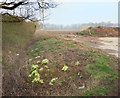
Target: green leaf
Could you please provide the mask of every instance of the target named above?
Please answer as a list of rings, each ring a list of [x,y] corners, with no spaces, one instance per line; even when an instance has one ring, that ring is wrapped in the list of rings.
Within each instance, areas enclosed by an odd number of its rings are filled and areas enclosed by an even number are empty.
[[[54,78],[50,81],[52,82],[55,82],[58,78]]]
[[[48,59],[44,59],[43,61],[42,59],[42,64],[40,65],[47,64],[48,64],[49,60],[48,62]]]
[[[52,82],[48,82],[50,83],[48,84],[52,86],[54,84]]]
[[[64,71],[67,71],[68,67],[69,66],[63,65],[65,66],[61,69]]]
[[[43,71],[43,68],[41,68],[40,67],[39,72]]]
[[[80,62],[78,61],[74,64],[78,66],[79,64],[80,66]]]
[[[45,82],[41,79],[39,82],[43,84]]]

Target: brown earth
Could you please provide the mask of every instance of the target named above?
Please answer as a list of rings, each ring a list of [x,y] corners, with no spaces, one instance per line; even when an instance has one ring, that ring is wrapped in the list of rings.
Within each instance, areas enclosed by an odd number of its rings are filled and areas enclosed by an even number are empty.
[[[103,37],[118,37],[119,35],[119,33],[118,33],[120,30],[120,28],[118,27],[109,27],[100,26],[96,27],[90,27],[87,29],[84,30],[91,32],[91,31],[95,31],[98,33],[94,35],[90,34],[84,34],[85,36],[90,35],[90,36]],[[78,32],[78,34],[79,34],[79,33]]]
[[[96,30],[98,32],[97,36],[104,37],[117,37],[118,35],[118,30],[120,30],[120,28],[116,27],[107,27],[100,26],[90,29],[92,30]]]

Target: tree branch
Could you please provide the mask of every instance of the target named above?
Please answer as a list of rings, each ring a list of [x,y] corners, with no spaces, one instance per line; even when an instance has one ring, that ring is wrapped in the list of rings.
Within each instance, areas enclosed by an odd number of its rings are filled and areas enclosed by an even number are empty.
[[[25,1],[20,1],[22,2],[19,2],[15,4],[11,7],[1,5],[0,8],[5,9],[12,10],[23,4]]]

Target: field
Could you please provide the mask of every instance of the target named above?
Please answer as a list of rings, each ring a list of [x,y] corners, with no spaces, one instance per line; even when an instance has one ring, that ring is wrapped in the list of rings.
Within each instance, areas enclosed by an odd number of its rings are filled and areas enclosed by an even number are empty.
[[[100,50],[90,47],[84,43],[71,40],[67,40],[63,37],[73,34],[76,34],[76,31],[69,32],[71,31],[62,32],[64,31],[48,31],[44,32],[37,29],[34,34],[35,28],[34,24],[28,23],[14,23],[3,23],[3,79],[3,96],[117,96],[118,90],[118,60],[117,58],[106,53]]]

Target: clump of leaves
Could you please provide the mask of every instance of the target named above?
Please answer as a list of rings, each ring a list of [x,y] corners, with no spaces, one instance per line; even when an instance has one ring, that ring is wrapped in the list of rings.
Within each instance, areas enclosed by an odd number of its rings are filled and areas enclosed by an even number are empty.
[[[78,75],[81,79],[82,78],[82,74],[79,72],[78,71]]]
[[[40,65],[48,64],[49,60],[48,62],[48,59],[44,59],[43,61],[42,59],[42,64]]]
[[[39,68],[39,66],[37,65],[33,65],[30,70],[30,74],[31,73]]]
[[[80,66],[80,62],[78,61],[74,64],[78,66],[79,64]]]
[[[39,62],[41,61],[37,61],[37,64],[41,63]]]
[[[40,58],[40,56],[36,56],[35,58],[38,59],[36,58]]]
[[[40,81],[40,75],[37,70],[35,70],[28,76],[31,78],[33,78],[32,83],[40,83],[38,82],[43,83],[41,79]]]
[[[39,72],[42,72],[43,70],[43,68],[41,68],[40,67]]]
[[[53,78],[49,83],[49,85],[51,85],[52,87],[53,83],[54,82],[59,78],[55,77],[57,78]]]
[[[48,69],[48,66],[45,66],[46,69]]]
[[[67,71],[68,70],[68,66],[64,65],[64,68],[63,66],[62,71]]]

